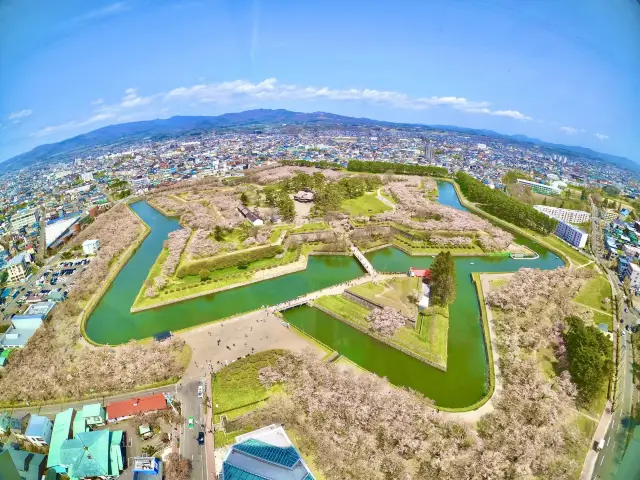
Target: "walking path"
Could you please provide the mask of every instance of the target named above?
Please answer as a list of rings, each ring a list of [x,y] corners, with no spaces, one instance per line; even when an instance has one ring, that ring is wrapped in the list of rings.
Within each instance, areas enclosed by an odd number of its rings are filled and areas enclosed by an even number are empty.
[[[377,191],[377,196],[378,200],[379,200],[388,206],[395,210],[396,207],[394,203],[392,202],[387,198],[381,194],[381,190],[380,187]]]
[[[352,242],[350,245],[350,249],[353,254],[365,269],[367,273],[375,277],[379,274],[377,272],[369,261],[359,249]]]
[[[607,401],[606,407],[601,417],[593,436],[591,445],[584,462],[582,471],[580,476],[580,480],[590,480],[598,458],[599,452],[594,449],[593,446],[597,442],[604,438],[606,434],[612,419],[611,402]]]

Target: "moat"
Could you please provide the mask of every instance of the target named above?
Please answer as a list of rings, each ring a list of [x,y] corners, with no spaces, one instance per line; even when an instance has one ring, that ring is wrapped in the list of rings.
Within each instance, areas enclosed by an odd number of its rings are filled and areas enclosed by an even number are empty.
[[[525,237],[516,236],[515,242],[528,247],[540,256],[534,260],[518,260],[507,257],[456,257],[457,293],[456,300],[450,307],[447,372],[443,372],[388,346],[320,311],[305,305],[283,312],[288,321],[367,370],[387,378],[394,384],[411,388],[422,393],[444,407],[463,407],[473,404],[484,396],[487,373],[487,366],[478,299],[471,278],[471,272],[511,272],[523,267],[551,269],[564,265],[562,260],[553,253]],[[138,202],[130,206],[152,229],[140,247],[121,271],[87,320],[86,335],[96,343],[112,345],[149,337],[156,333],[167,330],[175,331],[289,300],[313,291],[362,276],[366,272],[352,256],[310,256],[307,270],[133,314],[129,311],[151,267],[160,253],[169,232],[179,228],[177,220],[163,216],[145,202]],[[406,271],[411,267],[429,267],[432,257],[412,257],[397,249],[389,247],[366,255],[379,272]],[[447,182],[438,182],[439,202],[458,209],[466,210],[460,203],[453,186]]]

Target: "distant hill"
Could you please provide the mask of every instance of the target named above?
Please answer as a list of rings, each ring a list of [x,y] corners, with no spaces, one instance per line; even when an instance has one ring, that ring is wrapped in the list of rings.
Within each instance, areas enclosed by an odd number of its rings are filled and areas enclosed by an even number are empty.
[[[304,113],[290,111],[282,109],[258,109],[234,113],[228,113],[217,116],[176,116],[169,118],[127,123],[108,126],[56,143],[38,146],[30,151],[11,158],[0,164],[0,171],[12,171],[35,163],[61,161],[82,155],[85,151],[101,146],[123,144],[148,138],[158,140],[186,135],[191,135],[219,129],[244,128],[254,126],[276,126],[281,124],[362,126],[411,127],[453,131],[488,137],[502,138],[506,140],[538,145],[563,152],[583,155],[625,168],[640,171],[640,165],[626,158],[600,153],[584,147],[570,146],[549,143],[522,135],[505,135],[489,130],[482,130],[442,125],[427,126],[423,125],[395,123],[362,118],[347,117],[324,112]]]

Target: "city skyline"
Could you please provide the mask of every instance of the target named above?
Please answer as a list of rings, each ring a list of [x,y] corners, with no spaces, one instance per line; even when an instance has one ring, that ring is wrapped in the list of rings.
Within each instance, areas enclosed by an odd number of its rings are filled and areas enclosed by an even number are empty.
[[[578,16],[570,0],[554,6],[547,1],[516,10],[510,2],[433,2],[428,6],[400,1],[391,13],[382,7],[357,8],[357,2],[341,9],[340,20],[334,17],[338,4],[330,2],[321,7],[283,2],[276,7],[257,2],[96,2],[89,8],[75,1],[55,10],[46,5],[12,23],[18,6],[0,6],[0,15],[10,27],[0,37],[0,62],[0,85],[10,94],[0,100],[0,162],[44,143],[54,143],[107,125],[181,115],[215,115],[254,108],[281,108],[306,112],[321,111],[387,121],[483,128],[506,134],[522,134],[552,142],[586,147],[640,161],[633,126],[640,123],[639,102],[640,65],[632,50],[640,41],[640,15],[621,1],[605,9],[594,2],[582,2]],[[433,28],[420,28],[420,21]]]

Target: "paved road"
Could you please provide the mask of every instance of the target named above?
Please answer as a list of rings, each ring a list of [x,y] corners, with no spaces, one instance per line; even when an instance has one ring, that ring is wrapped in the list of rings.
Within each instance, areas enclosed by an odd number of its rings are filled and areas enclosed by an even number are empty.
[[[596,452],[592,449],[588,452],[582,478],[613,479],[625,450],[627,436],[633,426],[631,419],[634,393],[632,348],[628,333],[619,337],[621,345],[620,368],[618,383],[618,392],[614,404],[614,410],[611,415],[611,420],[604,435],[599,429],[594,436],[594,440],[605,439],[605,445],[602,451]],[[625,331],[624,325],[634,325],[639,318],[631,311],[625,312],[626,305],[619,302],[620,307],[619,318],[614,319],[614,349],[618,330]],[[592,203],[592,245],[594,253],[600,265],[604,265],[599,246],[603,243],[596,221],[598,210]],[[625,297],[615,273],[605,269],[616,300]]]
[[[206,480],[207,476],[207,460],[205,456],[205,446],[200,446],[197,441],[198,432],[205,430],[205,415],[203,405],[203,399],[197,396],[198,386],[202,385],[204,387],[206,383],[204,378],[185,380],[180,383],[177,389],[177,395],[181,403],[182,415],[184,418],[180,439],[180,453],[183,457],[192,461],[192,469],[191,480]],[[193,416],[195,423],[193,430],[188,429],[188,418]]]

